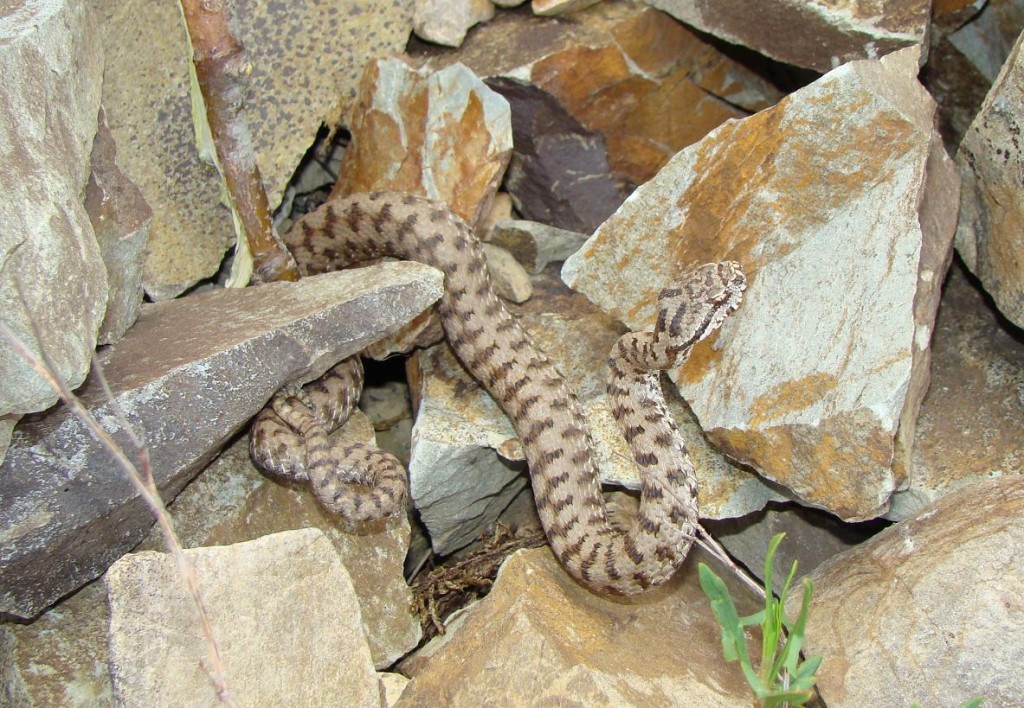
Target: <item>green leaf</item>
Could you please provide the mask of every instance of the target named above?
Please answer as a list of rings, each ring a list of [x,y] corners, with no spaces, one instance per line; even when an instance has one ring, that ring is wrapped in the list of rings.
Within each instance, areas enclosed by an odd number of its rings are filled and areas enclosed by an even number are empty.
[[[699,563],[699,576],[701,587],[709,599],[714,614],[722,630],[723,653],[727,661],[733,661],[738,659],[741,663],[750,664],[749,656],[747,652],[744,633],[740,623],[738,615],[733,602],[724,583],[706,564]]]

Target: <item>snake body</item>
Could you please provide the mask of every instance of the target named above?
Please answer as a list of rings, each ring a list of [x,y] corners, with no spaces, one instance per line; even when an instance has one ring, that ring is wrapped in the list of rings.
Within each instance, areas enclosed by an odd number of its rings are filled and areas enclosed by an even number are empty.
[[[566,382],[501,303],[491,286],[482,248],[469,227],[443,205],[406,194],[374,193],[331,200],[299,221],[284,239],[306,275],[382,256],[392,256],[420,261],[444,272],[446,288],[437,307],[450,345],[469,372],[485,387],[513,422],[525,451],[538,512],[553,553],[570,574],[593,591],[631,595],[666,581],[684,560],[695,537],[697,521],[697,489],[694,469],[661,393],[658,371],[678,367],[694,344],[715,330],[740,301],[746,282],[738,264],[725,262],[702,266],[659,295],[657,320],[653,331],[627,333],[617,341],[609,358],[608,390],[613,412],[642,472],[641,505],[628,530],[610,522],[601,491],[593,449],[579,402]],[[375,455],[360,447],[330,449],[325,440],[328,414],[309,392],[278,395],[253,429],[252,455],[266,467],[309,477],[320,500],[338,511],[368,518],[401,506],[405,494],[401,472],[385,452]],[[295,442],[273,444],[286,433],[274,427],[289,422],[306,433],[306,460]],[[371,492],[352,491],[351,480],[375,487]],[[331,474],[329,466],[343,460],[344,475]],[[367,462],[381,466],[377,472],[356,471]]]

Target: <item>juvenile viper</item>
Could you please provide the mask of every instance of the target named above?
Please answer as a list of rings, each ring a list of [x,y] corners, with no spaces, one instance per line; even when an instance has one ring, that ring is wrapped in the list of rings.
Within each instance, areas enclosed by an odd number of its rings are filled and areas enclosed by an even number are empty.
[[[381,256],[397,256],[427,263],[445,273],[445,293],[437,306],[450,344],[466,368],[490,393],[513,422],[525,450],[538,512],[553,552],[568,572],[592,591],[632,595],[666,581],[683,561],[694,539],[697,521],[697,489],[693,465],[662,397],[658,371],[678,367],[694,344],[716,329],[740,303],[746,279],[733,261],[704,265],[685,277],[679,287],[664,289],[658,297],[658,317],[653,331],[628,333],[618,340],[609,358],[608,390],[613,412],[643,474],[640,508],[628,531],[610,525],[601,492],[592,446],[578,401],[554,366],[538,351],[492,290],[482,250],[470,228],[443,205],[405,194],[372,193],[327,202],[298,222],[285,239],[305,274],[319,273]],[[325,435],[332,412],[328,401],[333,395],[307,386],[303,393],[292,388],[276,397],[254,425],[251,448],[254,458],[268,470],[310,480],[319,499],[330,508],[354,519],[370,519],[403,508],[405,473],[394,457],[359,444],[329,449]],[[342,363],[323,386],[339,385],[341,409],[350,408],[359,392],[350,387],[361,382],[362,371],[357,358]],[[372,491],[355,492],[348,481],[372,486]],[[305,436],[305,444],[287,429],[286,422]]]

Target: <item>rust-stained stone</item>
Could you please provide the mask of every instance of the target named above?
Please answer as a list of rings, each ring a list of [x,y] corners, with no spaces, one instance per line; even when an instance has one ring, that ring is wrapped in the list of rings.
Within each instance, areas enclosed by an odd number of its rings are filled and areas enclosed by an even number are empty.
[[[917,50],[911,47],[881,60],[849,63],[756,116],[723,125],[698,144],[681,152],[649,183],[640,188],[563,267],[563,279],[601,307],[636,328],[652,323],[657,292],[700,263],[725,259],[739,260],[748,275],[748,289],[742,305],[711,340],[700,344],[675,378],[714,444],[788,489],[806,504],[825,508],[850,521],[885,514],[890,495],[902,482],[892,468],[899,441],[911,441],[918,407],[928,382],[928,346],[941,282],[950,258],[958,188],[958,178],[933,128],[934,104],[916,80]]]
[[[979,278],[1003,314],[1018,327],[1024,327],[1024,188],[1024,145],[1020,139],[1024,130],[1024,56],[1024,34],[1022,32],[961,144],[957,156],[963,181],[960,218],[956,236],[956,247],[968,268]]]
[[[386,189],[404,191],[444,202],[470,225],[478,225],[486,216],[511,154],[512,140],[509,104],[464,66],[453,65],[436,72],[418,72],[397,59],[371,61],[363,75],[350,123],[352,143],[342,159],[339,179],[332,191],[332,196]]]
[[[638,598],[610,599],[593,594],[575,583],[558,564],[547,547],[516,552],[505,562],[489,595],[450,624],[448,632],[401,666],[413,678],[397,705],[487,705],[498,695],[506,705],[576,705],[677,706],[691,708],[750,705],[752,695],[738,664],[726,662],[721,653],[721,632],[697,580],[697,560],[711,564],[728,586],[742,615],[757,610],[745,589],[697,548],[670,582]],[[749,643],[752,654],[758,637],[753,631]]]
[[[420,406],[415,428],[410,466],[411,491],[422,520],[430,531],[436,552],[448,553],[477,538],[526,483],[523,451],[510,421],[491,398],[466,372],[445,344],[418,356]],[[550,357],[579,397],[594,443],[603,482],[639,490],[641,480],[613,416],[605,394],[606,359],[616,339],[624,332],[622,326],[593,307],[584,298],[565,289],[550,273],[534,279],[535,297],[516,311],[537,347]],[[753,474],[732,465],[705,441],[699,425],[690,410],[666,381],[666,398],[695,464],[700,490],[700,515],[708,519],[739,516],[761,508],[768,500],[781,498]]]
[[[827,706],[958,706],[975,697],[984,697],[984,705],[1017,706],[1024,691],[1024,674],[1014,668],[1024,665],[1024,600],[1020,592],[1024,577],[1024,479],[1019,474],[973,483],[922,509],[916,517],[889,528],[858,547],[832,558],[813,572],[815,592],[808,619],[804,652],[825,655],[817,676],[818,689]],[[791,596],[791,613],[800,598]]]
[[[88,0],[97,16],[106,63],[102,94],[110,127],[119,145],[123,170],[137,183],[154,211],[144,282],[147,293],[156,300],[177,296],[192,284],[217,272],[234,238],[230,212],[220,204],[221,187],[214,167],[199,162],[192,127],[186,45],[179,4],[146,0]],[[256,156],[272,207],[278,203],[289,179],[323,123],[336,127],[354,96],[361,69],[369,57],[399,53],[407,40],[413,12],[413,0],[351,0],[284,2],[237,0],[229,5],[236,37],[243,43],[252,72],[245,76],[245,103]]]
[[[774,0],[759,3],[755,12],[747,0],[644,0],[649,4],[666,12],[690,26],[735,44],[740,44],[780,61],[824,72],[851,60],[878,58],[901,48],[926,44],[932,0],[885,0],[881,2],[865,2],[861,0]]]
[[[607,146],[610,168],[619,178],[637,185],[647,180],[678,150],[695,141],[728,118],[737,118],[771,105],[782,96],[777,89],[662,12],[635,3],[607,0],[565,18],[543,18],[517,13],[500,13],[492,22],[475,30],[458,52],[424,52],[423,60],[433,67],[461,61],[485,78],[509,77],[543,89],[588,130],[601,133]]]
[[[917,513],[923,505],[975,480],[997,475],[1015,475],[1024,470],[1024,448],[1021,444],[1021,422],[1024,418],[1024,349],[1020,332],[1000,319],[979,290],[969,282],[962,266],[957,264],[950,272],[942,297],[932,343],[932,381],[923,402],[907,464],[907,488],[893,495],[889,518],[902,519]]]
[[[99,128],[94,141],[91,161],[92,169],[85,191],[85,207],[89,215],[106,269],[108,285],[107,307],[98,337],[98,344],[109,344],[119,339],[137,318],[142,304],[142,272],[144,253],[152,220],[152,211],[136,185],[127,178],[116,163],[117,148],[101,110],[99,120]]]
[[[213,633],[217,640],[230,694],[239,705],[335,705],[380,708],[381,690],[360,625],[360,611],[353,585],[331,541],[318,529],[299,529],[231,545],[187,549],[184,553],[194,570]],[[112,566],[104,578],[110,602],[110,664],[117,706],[211,705],[218,701],[207,671],[209,656],[191,600],[170,554],[147,551],[127,555]]]
[[[340,359],[355,353],[376,339],[391,332],[440,297],[442,275],[432,268],[416,263],[394,263],[241,290],[222,290],[149,306],[124,338],[99,355],[115,400],[135,429],[144,434],[158,488],[171,499],[286,381],[315,379]],[[75,417],[59,407],[18,428],[0,475],[0,544],[0,611],[28,618],[96,576],[143,537],[153,517],[115,464]],[[122,445],[127,442],[98,383],[92,378],[78,395]]]

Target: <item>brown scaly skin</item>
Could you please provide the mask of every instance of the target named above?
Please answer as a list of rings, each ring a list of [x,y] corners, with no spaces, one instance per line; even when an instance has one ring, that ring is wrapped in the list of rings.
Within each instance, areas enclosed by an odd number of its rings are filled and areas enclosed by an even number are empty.
[[[468,226],[442,205],[409,195],[373,192],[328,202],[298,222],[285,239],[304,273],[319,273],[375,257],[394,256],[425,262],[445,273],[445,292],[438,307],[450,344],[467,369],[482,383],[514,423],[525,450],[539,514],[553,552],[570,574],[593,591],[631,595],[666,581],[683,561],[694,539],[697,520],[695,472],[661,394],[658,371],[676,367],[685,359],[691,346],[717,328],[740,303],[746,281],[737,263],[706,264],[684,278],[680,287],[667,289],[659,295],[659,313],[654,331],[625,334],[616,344],[609,359],[609,389],[614,413],[644,475],[639,513],[627,531],[616,530],[609,522],[598,479],[598,473],[580,405],[568,385],[504,307],[491,288],[482,249]],[[321,482],[333,497],[346,498],[348,488],[339,483]],[[253,441],[254,457],[274,437],[264,431],[260,443]],[[274,407],[290,417],[297,408],[276,403]],[[322,461],[321,441],[306,445]]]

